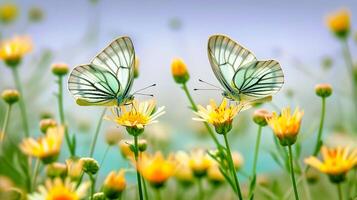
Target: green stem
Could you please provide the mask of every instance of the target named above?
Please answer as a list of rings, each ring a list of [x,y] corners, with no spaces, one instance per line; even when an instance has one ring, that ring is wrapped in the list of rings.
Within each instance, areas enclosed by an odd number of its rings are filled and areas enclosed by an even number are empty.
[[[293,164],[293,157],[291,145],[288,146],[289,157],[289,161],[290,169],[291,177],[293,185],[294,192],[295,198],[295,200],[299,200],[299,198],[297,188],[295,177],[295,174]]]
[[[326,107],[326,98],[324,97],[322,97],[322,103],[321,112],[320,123],[319,127],[318,134],[314,150],[313,156],[317,156],[321,148],[322,142],[321,138],[322,136],[324,124],[325,115]]]
[[[339,184],[338,182],[337,187],[339,200],[343,200],[342,189],[340,182]]]
[[[253,162],[252,173],[252,181],[250,185],[249,194],[249,199],[254,199],[254,192],[256,184],[256,169],[258,157],[259,151],[260,142],[261,138],[262,126],[259,126],[258,128],[258,132],[255,147],[254,158]]]
[[[110,147],[108,144],[107,146],[104,153],[99,166],[101,167],[104,162],[105,159],[110,148]]]
[[[2,143],[4,141],[6,134],[9,120],[12,106],[10,105],[12,104],[8,104],[8,106],[5,116],[5,120],[4,118],[3,124],[0,135],[0,142]]]
[[[353,64],[353,61],[350,49],[349,47],[347,38],[345,39],[343,39],[342,42],[343,53],[347,67],[348,67],[350,72],[349,72],[352,76],[352,93],[354,98],[355,108],[355,113],[357,113],[357,79],[357,75],[355,75],[357,72],[355,72]]]
[[[73,148],[72,143],[69,136],[68,129],[68,128],[65,123],[65,119],[63,103],[63,80],[62,76],[58,76],[58,106],[60,118],[60,122],[61,124],[65,129],[65,138],[67,146],[72,157],[73,156],[75,155],[75,152]]]
[[[198,111],[198,109],[195,102],[194,101],[188,89],[186,84],[184,84],[183,83],[182,88],[184,91],[187,97],[188,98],[192,108],[194,111]],[[204,122],[204,124],[208,132],[212,138],[218,149],[221,149],[221,146],[218,140],[213,131],[207,122]]]
[[[147,185],[146,187],[146,182],[142,176],[141,179],[142,177],[142,181],[144,192],[145,200],[148,200],[149,199],[148,194]]]
[[[96,179],[92,174],[88,174],[91,182],[90,198],[91,199],[93,199],[93,197],[95,190]]]
[[[161,193],[159,188],[157,189],[156,190],[156,200],[161,200]]]
[[[227,156],[229,165],[231,172],[233,175],[236,187],[236,191],[238,192],[238,196],[240,200],[244,200],[243,199],[239,183],[238,179],[237,174],[234,167],[232,156],[229,143],[228,141],[227,134],[223,134],[227,151]]]
[[[19,100],[19,103],[21,114],[23,124],[25,133],[25,136],[28,137],[30,136],[29,129],[29,127],[27,117],[26,106],[24,100],[24,95],[18,72],[17,67],[13,67],[12,70],[13,75],[16,87],[19,92],[21,96]]]
[[[203,200],[204,198],[204,194],[203,187],[202,178],[198,178],[198,200]]]
[[[100,119],[98,121],[94,136],[93,137],[90,148],[90,151],[89,156],[92,157],[95,149],[96,143],[99,133],[103,120],[103,118],[106,112],[107,108],[104,108],[101,115],[100,114]]]
[[[34,171],[33,171],[32,186],[32,191],[33,191],[36,185],[38,173],[39,172],[40,160],[38,157],[35,162]]]
[[[138,169],[139,166],[137,165],[139,164],[138,161],[138,154],[139,156],[138,148],[139,150],[138,143],[138,136],[134,136],[134,143],[135,149],[134,153],[136,165],[136,170],[138,186],[139,194],[139,199],[142,200],[143,200],[143,196],[141,180],[141,176]]]

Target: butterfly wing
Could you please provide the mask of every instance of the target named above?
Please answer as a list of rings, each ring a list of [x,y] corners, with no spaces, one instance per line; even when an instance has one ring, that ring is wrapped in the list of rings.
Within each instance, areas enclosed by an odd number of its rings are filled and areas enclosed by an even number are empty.
[[[92,61],[93,64],[98,65],[106,69],[112,73],[116,76],[120,84],[120,90],[117,95],[123,98],[127,96],[131,89],[133,82],[134,78],[134,74],[135,54],[133,43],[129,37],[124,36],[119,38],[115,40],[95,57]]]
[[[228,37],[223,35],[214,35],[209,38],[208,43],[208,57],[213,71],[216,77],[224,88],[226,90],[231,94],[235,94],[239,92],[235,86],[233,82],[233,78],[236,73],[240,67],[246,64],[256,60],[255,56],[250,51]]]
[[[69,90],[76,99],[77,104],[82,105],[102,105],[106,106],[117,105],[118,99],[123,99],[127,98],[133,83],[134,71],[133,64],[134,66],[135,55],[134,48],[131,39],[128,37],[120,37],[112,42],[105,48],[92,60],[90,64],[78,66],[71,72],[68,83]]]
[[[71,94],[75,97],[77,105],[85,106],[96,105],[111,106],[116,104],[116,95],[120,89],[120,84],[117,79],[112,73],[107,70],[93,64],[89,64],[85,65],[81,65],[74,68],[70,75],[68,82],[68,87]]]
[[[240,96],[241,100],[248,100],[261,99],[270,96],[274,94],[280,90],[284,82],[284,75],[280,65],[277,61],[273,60],[268,60],[266,61],[253,61],[242,66],[237,70],[233,78],[234,85],[239,91]]]

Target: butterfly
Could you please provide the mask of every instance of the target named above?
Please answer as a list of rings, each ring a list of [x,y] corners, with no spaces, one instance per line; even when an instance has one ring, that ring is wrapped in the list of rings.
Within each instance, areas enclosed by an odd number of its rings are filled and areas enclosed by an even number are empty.
[[[249,102],[267,99],[280,90],[284,82],[284,75],[280,64],[274,60],[258,61],[254,55],[254,54],[244,47],[228,37],[223,35],[212,35],[208,41],[208,57],[213,71],[216,77],[224,88],[223,96],[229,99],[240,102]]]
[[[70,74],[68,81],[68,89],[75,99],[77,104],[83,106],[118,106],[128,104],[135,98],[130,92],[133,84],[134,76],[135,54],[133,43],[129,37],[119,37],[112,42],[97,55],[92,60],[89,64],[80,65],[75,67]]]

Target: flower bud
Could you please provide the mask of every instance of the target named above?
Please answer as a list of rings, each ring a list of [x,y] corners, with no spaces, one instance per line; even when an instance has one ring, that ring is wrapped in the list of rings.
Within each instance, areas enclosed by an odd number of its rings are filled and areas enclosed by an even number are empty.
[[[6,4],[0,5],[0,22],[5,23],[3,24],[8,24],[12,22],[17,18],[18,14],[18,9],[16,5],[8,3],[9,4]]]
[[[134,155],[133,151],[131,149],[131,141],[127,140],[121,140],[119,143],[119,148],[123,157],[127,159],[130,158],[132,158]]]
[[[93,196],[92,200],[107,200],[107,199],[104,193],[102,192],[97,192],[99,193],[95,193]]]
[[[38,22],[42,20],[44,16],[44,14],[41,8],[37,7],[33,7],[31,8],[30,9],[28,15],[29,20],[33,22]]]
[[[182,59],[180,59],[176,58],[175,60],[174,58],[171,64],[171,69],[173,77],[176,83],[181,84],[185,84],[189,79],[189,74],[187,70],[186,65]]]
[[[69,70],[69,68],[67,64],[61,63],[56,63],[52,65],[52,73],[55,75],[59,76],[63,76],[67,74]]]
[[[66,160],[67,172],[68,176],[74,181],[77,181],[80,177],[82,173],[83,165],[83,164],[79,159],[75,159],[74,158]]]
[[[120,196],[122,192],[125,188],[126,187],[125,172],[124,170],[120,170],[119,172],[115,172],[113,171],[109,173],[104,182],[103,189],[103,191],[105,195],[108,199],[116,199]]]
[[[139,58],[137,57],[135,57],[134,70],[134,78],[138,78],[139,76],[139,63],[140,65]]]
[[[17,102],[19,100],[20,96],[19,92],[17,90],[7,89],[8,90],[4,90],[1,95],[4,101],[10,105]]]
[[[266,118],[270,115],[270,112],[268,110],[264,109],[259,109],[255,111],[253,115],[253,120],[257,125],[262,126],[266,126],[267,124]]]
[[[87,157],[83,158],[82,159],[81,157],[80,162],[82,162],[83,171],[88,174],[94,175],[95,174],[98,172],[99,168],[100,167],[98,163],[95,159]]]
[[[350,11],[346,9],[342,9],[332,13],[328,16],[327,17],[327,25],[330,30],[334,33],[336,37],[342,39],[346,39],[348,36],[350,32],[351,27],[350,18]]]
[[[48,128],[55,127],[57,126],[57,122],[53,119],[44,119],[42,120],[41,120],[39,125],[40,127],[41,132],[45,134]]]
[[[59,177],[64,178],[67,174],[67,166],[65,164],[59,163],[53,163],[48,165],[47,166],[46,171],[46,175],[51,178]]]
[[[332,88],[330,84],[317,84],[315,87],[315,92],[317,96],[324,98],[329,97],[332,93]]]
[[[143,139],[140,139],[138,142],[138,148],[140,152],[142,152],[146,151],[147,147],[147,141]]]
[[[232,152],[232,158],[234,167],[237,171],[241,169],[244,164],[244,159],[242,155],[238,152]]]
[[[116,128],[110,128],[106,131],[105,136],[106,143],[110,146],[115,145],[121,140],[122,140],[123,136],[121,132]]]

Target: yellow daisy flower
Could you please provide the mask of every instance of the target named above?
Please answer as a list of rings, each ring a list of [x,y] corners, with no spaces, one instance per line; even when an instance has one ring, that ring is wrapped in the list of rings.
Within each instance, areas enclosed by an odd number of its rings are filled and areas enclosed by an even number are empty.
[[[282,109],[281,114],[279,115],[275,112],[272,113],[272,115],[267,117],[267,120],[268,124],[272,129],[274,133],[279,139],[281,145],[286,146],[294,144],[296,142],[297,134],[299,133],[302,117],[304,113],[303,111],[299,110],[299,108],[296,108],[293,114],[291,114],[291,110],[289,107]]]
[[[147,101],[139,103],[138,101],[134,100],[132,105],[130,109],[128,109],[128,106],[121,106],[119,109],[115,107],[112,110],[114,117],[109,119],[115,122],[119,125],[126,127],[129,133],[137,136],[143,132],[145,126],[157,122],[156,119],[160,116],[164,114],[164,107],[161,107],[156,110],[156,104],[154,100]]]
[[[191,151],[189,155],[189,166],[193,172],[193,174],[197,177],[202,177],[206,175],[209,168],[213,165],[214,161],[203,149],[196,149],[192,151]]]
[[[80,186],[76,187],[77,183],[75,182],[71,182],[68,178],[63,181],[63,180],[59,178],[52,179],[54,180],[48,179],[46,180],[45,185],[39,186],[38,191],[37,193],[31,194],[29,196],[29,200],[78,200],[82,199],[86,196],[86,192],[90,184],[88,182],[80,184]]]
[[[346,173],[350,170],[357,165],[357,147],[352,151],[347,147],[328,148],[324,146],[321,149],[321,153],[324,161],[321,161],[315,157],[311,156],[305,159],[305,163],[317,169],[323,173],[327,174],[332,182],[337,183],[344,181]]]
[[[199,118],[193,118],[193,120],[207,122],[211,124],[215,127],[217,133],[221,134],[225,134],[229,132],[232,128],[232,123],[233,119],[239,112],[244,107],[243,104],[233,105],[228,105],[228,103],[227,99],[223,99],[222,103],[218,106],[214,100],[211,100],[209,106],[208,104],[206,108],[202,107],[204,106],[198,105],[198,111],[193,113],[195,113],[198,117]]]
[[[52,162],[57,159],[58,156],[60,152],[63,137],[64,133],[64,129],[61,125],[56,127],[52,127],[47,129],[46,135],[41,137],[36,140],[32,138],[28,138],[24,139],[20,145],[20,149],[22,150],[24,154],[31,156],[36,157],[42,160],[43,162],[48,163]]]
[[[12,38],[7,40],[5,40],[0,42],[0,60],[2,60],[10,67],[17,67],[20,62],[23,56],[28,53],[32,50],[32,42],[30,37],[26,36],[16,36]]]
[[[189,79],[190,76],[189,75],[186,65],[182,59],[176,58],[172,60],[171,67],[172,74],[174,79],[176,83],[181,84],[182,84],[186,83]]]
[[[149,181],[154,187],[158,188],[162,187],[167,180],[172,176],[174,175],[175,169],[175,163],[171,156],[167,159],[165,159],[161,152],[157,152],[153,155],[143,154],[138,163],[138,169],[139,171],[145,179]]]
[[[189,156],[186,152],[182,151],[178,151],[175,155],[174,158],[177,165],[174,176],[181,184],[187,186],[187,185],[191,185],[194,181],[193,171],[191,169],[189,164],[189,160],[190,160]]]

